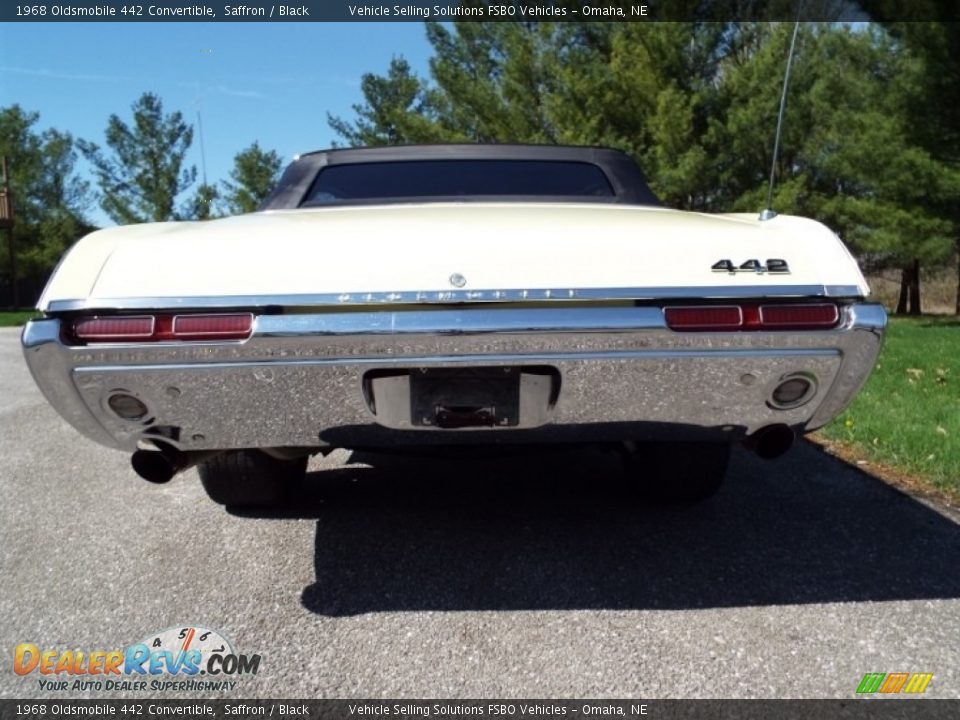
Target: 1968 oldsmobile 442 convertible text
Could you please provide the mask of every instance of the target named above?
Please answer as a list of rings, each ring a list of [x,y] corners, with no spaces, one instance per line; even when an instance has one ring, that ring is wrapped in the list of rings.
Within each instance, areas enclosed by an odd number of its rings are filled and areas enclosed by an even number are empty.
[[[454,145],[323,151],[298,157],[258,213],[203,222],[174,222],[109,228],[84,237],[64,257],[38,304],[45,317],[28,323],[22,336],[27,361],[47,400],[79,431],[101,444],[133,453],[134,469],[148,479],[161,482],[196,463],[206,490],[218,503],[271,503],[304,473],[308,455],[332,448],[438,447],[474,444],[600,442],[624,446],[628,471],[651,497],[693,500],[714,492],[724,475],[732,443],[743,442],[767,458],[787,451],[795,435],[824,425],[848,405],[869,374],[879,351],[886,319],[882,306],[865,302],[869,290],[854,260],[834,233],[815,221],[790,216],[712,215],[663,208],[627,155],[607,149],[495,145]]]

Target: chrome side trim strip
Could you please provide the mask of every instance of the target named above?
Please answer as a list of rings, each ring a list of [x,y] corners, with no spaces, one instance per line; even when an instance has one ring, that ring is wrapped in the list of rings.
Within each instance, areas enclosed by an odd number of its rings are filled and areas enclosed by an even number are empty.
[[[284,295],[257,295],[169,297],[92,298],[51,301],[45,311],[52,313],[83,310],[113,310],[175,308],[221,308],[285,306],[322,306],[404,304],[489,303],[503,302],[587,300],[591,301],[681,299],[745,299],[803,297],[859,298],[862,294],[857,286],[791,285],[745,285],[739,286],[640,287],[624,288],[469,290],[333,293]]]
[[[282,364],[287,367],[354,366],[374,365],[388,367],[396,365],[407,367],[436,366],[450,367],[474,365],[492,366],[521,364],[629,360],[676,360],[704,356],[703,351],[630,350],[626,351],[604,351],[573,353],[495,354],[388,357],[335,359],[318,358],[314,359],[283,360]],[[200,363],[125,365],[103,365],[75,368],[73,372],[79,377],[91,373],[131,373],[157,371],[194,371],[201,372],[234,369],[254,370],[278,365],[276,360]],[[813,349],[738,349],[709,351],[710,358],[734,359],[799,358],[831,358],[843,356],[837,348],[817,348]]]
[[[264,315],[257,318],[254,334],[259,337],[280,337],[304,335],[389,335],[428,334],[442,336],[494,333],[513,334],[527,332],[597,332],[666,329],[663,313],[659,307],[633,307],[507,308],[486,308],[462,310],[354,312],[310,314]]]

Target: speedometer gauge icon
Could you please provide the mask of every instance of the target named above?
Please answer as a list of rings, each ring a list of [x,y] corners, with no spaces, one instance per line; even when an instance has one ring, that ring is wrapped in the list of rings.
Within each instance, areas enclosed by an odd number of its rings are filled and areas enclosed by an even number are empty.
[[[169,651],[175,657],[190,651],[200,651],[203,661],[207,660],[210,655],[217,654],[225,655],[234,654],[232,643],[218,631],[198,625],[185,625],[171,627],[151,634],[141,640],[152,652],[163,651]]]

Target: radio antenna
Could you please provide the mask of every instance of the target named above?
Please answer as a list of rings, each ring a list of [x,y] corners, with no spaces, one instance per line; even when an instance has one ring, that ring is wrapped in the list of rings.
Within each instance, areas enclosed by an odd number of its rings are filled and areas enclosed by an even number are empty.
[[[203,185],[207,185],[207,171],[205,153],[203,129],[201,113],[202,107],[202,98],[200,82],[201,81],[197,80],[195,98],[196,107],[197,125],[199,141],[199,146],[201,158],[201,165],[202,181]]]
[[[198,131],[201,157],[202,177],[202,181],[205,186],[207,183],[207,171],[205,157],[204,141],[201,115],[199,106],[197,111]]]
[[[773,193],[780,141],[786,101],[795,48],[800,22],[796,21],[794,26],[787,60],[779,109],[769,180],[766,205],[759,215],[760,221],[772,219],[778,214],[772,209]]]

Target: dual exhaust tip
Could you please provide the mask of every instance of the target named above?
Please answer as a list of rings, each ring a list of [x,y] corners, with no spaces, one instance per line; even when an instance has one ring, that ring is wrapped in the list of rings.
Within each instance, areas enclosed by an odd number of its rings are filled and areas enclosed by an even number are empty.
[[[219,454],[220,450],[186,451],[181,451],[169,446],[164,446],[157,450],[144,450],[140,449],[134,452],[131,458],[131,463],[134,470],[140,477],[152,483],[161,484],[168,482],[177,474],[186,470]]]
[[[796,437],[794,430],[785,424],[774,424],[762,428],[746,438],[743,443],[745,447],[764,459],[774,459],[783,455],[792,447]]]
[[[168,482],[176,475],[219,454],[220,450],[182,451],[166,445],[156,450],[137,450],[132,454],[131,463],[134,470],[140,477],[152,483],[161,484]],[[795,440],[795,432],[788,426],[781,423],[762,428],[747,438],[744,442],[745,447],[765,459],[772,459],[782,456],[791,448]]]

